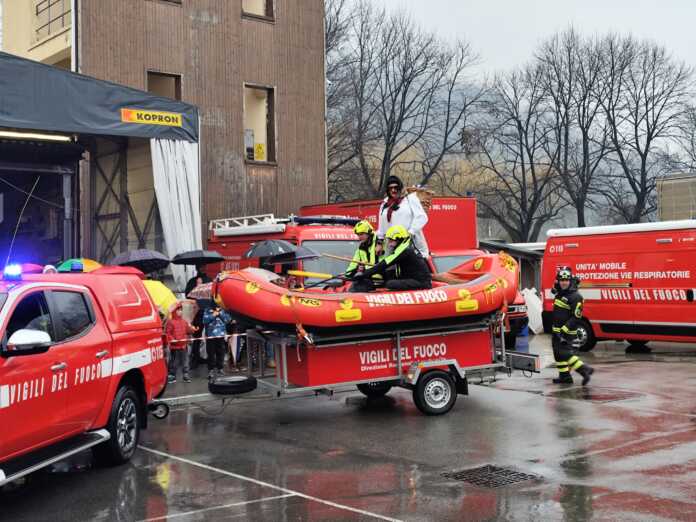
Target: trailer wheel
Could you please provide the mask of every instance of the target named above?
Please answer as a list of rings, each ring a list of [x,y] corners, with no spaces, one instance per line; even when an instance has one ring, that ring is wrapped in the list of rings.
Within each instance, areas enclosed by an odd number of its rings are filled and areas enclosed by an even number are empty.
[[[457,396],[457,392],[455,383],[451,376],[446,372],[439,370],[433,370],[421,376],[413,391],[413,399],[415,404],[420,411],[427,415],[439,415],[447,413],[455,404]]]
[[[589,352],[595,347],[597,340],[590,324],[586,319],[582,319],[577,327],[577,338],[578,338],[576,346],[578,351],[583,352]]]
[[[363,383],[357,385],[357,389],[363,394],[370,399],[380,398],[384,396],[389,392],[393,385],[383,382],[372,382],[370,383]]]

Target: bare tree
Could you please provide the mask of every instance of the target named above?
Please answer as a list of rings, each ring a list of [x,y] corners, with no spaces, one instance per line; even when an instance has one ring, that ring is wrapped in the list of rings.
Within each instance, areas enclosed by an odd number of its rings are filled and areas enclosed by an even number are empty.
[[[692,70],[684,64],[676,62],[663,47],[650,42],[639,42],[632,38],[612,35],[598,41],[598,51],[602,59],[602,80],[598,86],[596,95],[602,106],[603,114],[609,127],[609,133],[613,151],[611,157],[618,173],[606,176],[603,191],[609,203],[626,222],[638,222],[652,214],[656,208],[655,190],[656,178],[665,170],[663,149],[667,141],[674,138],[685,113],[690,94]]]
[[[502,226],[513,241],[523,242],[536,240],[543,226],[556,217],[565,204],[558,191],[559,177],[555,169],[560,148],[553,146],[555,126],[545,105],[546,93],[542,68],[532,65],[526,68],[496,80],[492,93],[486,100],[486,113],[479,125],[480,151],[471,158],[478,172],[467,181],[467,189],[474,192],[478,199],[481,217],[493,218]],[[461,182],[456,175],[451,178],[450,189],[457,193],[462,193]],[[459,181],[460,188],[455,187]]]
[[[342,166],[353,159],[355,155],[352,145],[349,119],[343,116],[347,103],[350,99],[351,91],[347,77],[349,66],[348,54],[346,50],[351,33],[351,28],[355,13],[352,3],[347,0],[326,0],[325,7],[325,52],[326,96],[326,135],[327,157],[327,174],[330,191],[336,183]]]
[[[583,38],[572,27],[565,32],[557,34],[542,44],[535,58],[542,68],[543,79],[547,92],[549,109],[553,122],[554,139],[549,144],[560,149],[558,154],[548,151],[556,160],[554,167],[560,178],[563,188],[562,195],[575,209],[578,226],[586,226],[586,210],[592,203],[591,197],[596,193],[597,175],[601,174],[605,159],[610,150],[608,128],[602,115],[600,103],[596,95],[602,72],[600,57],[595,46]]]
[[[347,94],[329,115],[331,128],[339,130],[340,139],[330,154],[329,179],[332,199],[348,196],[375,196],[383,192],[387,178],[395,172],[410,172],[409,181],[424,184],[442,167],[446,157],[460,147],[460,135],[468,115],[480,99],[483,91],[467,84],[466,73],[477,59],[468,44],[461,42],[451,45],[444,43],[432,33],[421,29],[412,19],[402,13],[388,14],[365,0],[356,4],[343,56],[346,65],[341,79],[348,90]]]

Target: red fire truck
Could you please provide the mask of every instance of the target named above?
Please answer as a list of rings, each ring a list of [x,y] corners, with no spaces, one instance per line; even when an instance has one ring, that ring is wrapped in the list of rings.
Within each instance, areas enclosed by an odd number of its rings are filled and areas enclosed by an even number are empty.
[[[424,228],[424,232],[431,254],[429,261],[433,273],[446,271],[478,255],[481,251],[479,245],[477,231],[477,210],[476,199],[471,197],[434,197],[428,201],[428,222]],[[376,226],[381,200],[363,200],[341,203],[316,205],[301,207],[300,216],[337,215],[355,217],[368,220]],[[527,310],[523,296],[519,292],[515,301],[508,306],[508,322],[510,326],[506,328],[505,341],[507,348],[514,349],[517,336],[528,323]]]
[[[300,224],[301,220],[275,217],[271,214],[212,220],[209,227],[208,247],[225,256],[225,262],[208,267],[212,278],[221,270],[234,270],[254,265],[258,260],[243,259],[243,255],[254,242],[266,239],[283,239],[295,244],[305,246],[321,253],[351,258],[357,247],[357,239],[350,226],[338,224]],[[476,203],[475,198],[450,197],[434,197],[428,212],[429,220],[424,231],[431,253],[429,263],[433,273],[446,271],[481,253],[478,245]],[[366,200],[343,203],[307,206],[300,209],[300,217],[342,216],[352,218],[367,219],[376,224],[380,200]],[[508,320],[506,324],[505,342],[507,347],[514,348],[517,335],[527,323],[527,311],[523,296],[518,293],[517,298],[508,307]],[[348,263],[331,258],[322,257],[317,259],[304,260],[301,267],[304,271],[321,273],[338,274],[345,271]],[[309,278],[305,282],[311,284],[318,280]]]
[[[683,342],[696,342],[696,304],[693,299],[696,288],[696,220],[679,221],[550,230],[543,260],[542,285],[544,296],[544,330],[550,330],[550,316],[553,305],[552,289],[558,267],[569,266],[580,280],[580,290],[585,300],[583,325],[578,329],[578,348],[584,351],[590,350],[602,339],[626,340],[634,347],[640,349],[652,340]]]

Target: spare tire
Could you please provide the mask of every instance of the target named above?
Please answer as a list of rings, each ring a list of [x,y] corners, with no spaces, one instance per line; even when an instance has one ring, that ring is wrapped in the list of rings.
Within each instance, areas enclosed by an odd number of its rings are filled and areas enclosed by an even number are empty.
[[[226,395],[233,395],[245,393],[255,390],[257,387],[257,381],[255,377],[252,376],[237,375],[233,376],[220,377],[213,380],[209,381],[208,386],[209,392],[213,394]]]

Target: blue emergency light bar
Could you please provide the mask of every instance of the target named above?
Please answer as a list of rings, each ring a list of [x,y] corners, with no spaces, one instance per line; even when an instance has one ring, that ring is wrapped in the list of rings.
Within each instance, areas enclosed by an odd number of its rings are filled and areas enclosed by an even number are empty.
[[[8,280],[21,280],[22,273],[22,269],[21,265],[17,264],[10,264],[6,265],[3,271],[3,279]]]

